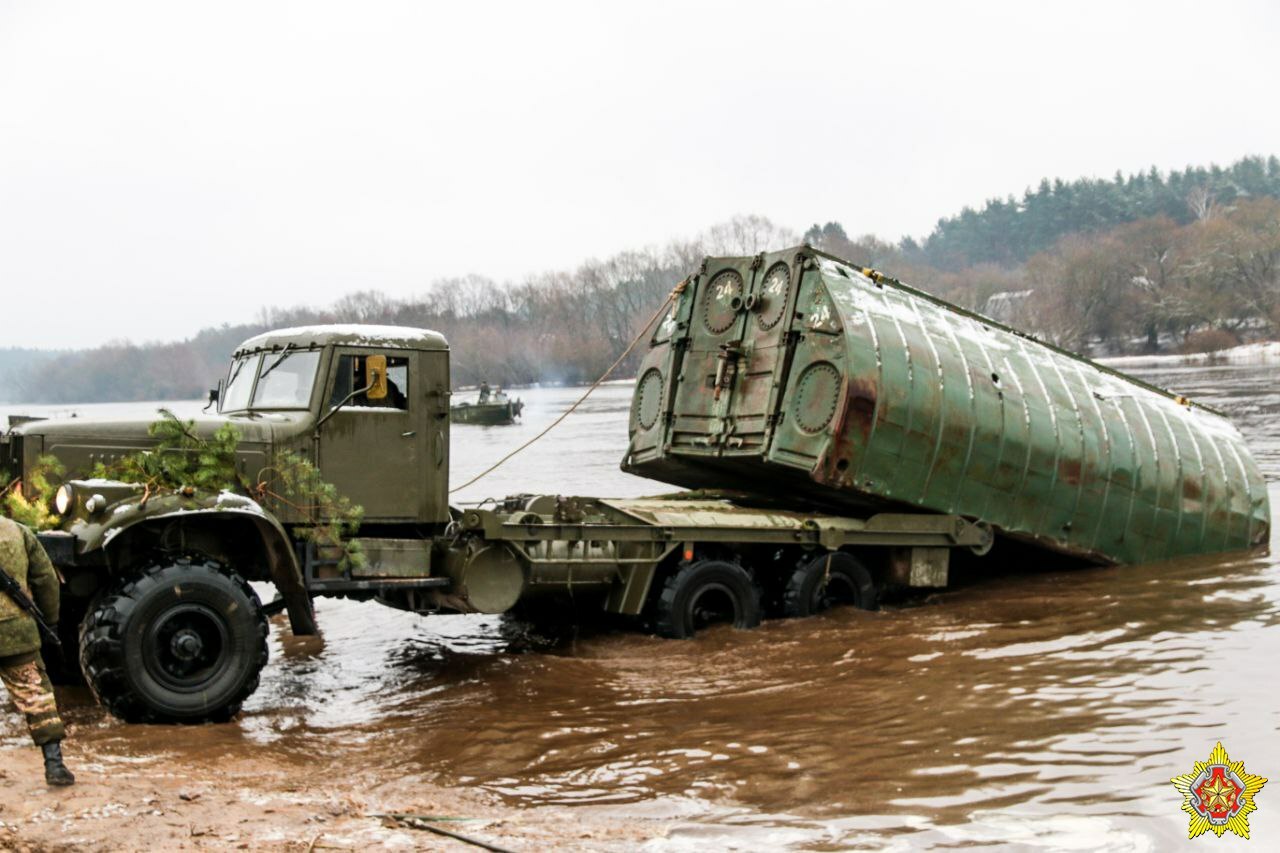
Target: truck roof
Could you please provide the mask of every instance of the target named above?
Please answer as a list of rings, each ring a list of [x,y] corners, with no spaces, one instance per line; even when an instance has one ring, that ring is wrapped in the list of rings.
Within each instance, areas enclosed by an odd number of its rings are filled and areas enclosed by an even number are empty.
[[[235,349],[235,354],[262,349],[276,349],[291,345],[295,347],[316,347],[330,344],[423,350],[448,350],[448,343],[443,335],[431,330],[402,326],[358,324],[335,324],[286,328],[262,333],[243,342]]]

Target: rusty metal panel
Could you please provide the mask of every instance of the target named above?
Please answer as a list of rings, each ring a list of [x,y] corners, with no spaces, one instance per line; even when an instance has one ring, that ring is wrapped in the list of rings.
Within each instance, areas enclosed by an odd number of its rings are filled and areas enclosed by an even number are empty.
[[[945,587],[948,583],[950,549],[929,547],[890,548],[889,576],[895,583],[915,587]]]
[[[1003,533],[1104,562],[1137,562],[1195,553],[1241,549],[1266,542],[1270,519],[1264,482],[1238,431],[1220,414],[1038,341],[852,264],[805,247],[749,258],[707,258],[655,335],[641,368],[624,470],[675,484],[785,494],[800,505],[857,513],[906,506],[982,519]]]

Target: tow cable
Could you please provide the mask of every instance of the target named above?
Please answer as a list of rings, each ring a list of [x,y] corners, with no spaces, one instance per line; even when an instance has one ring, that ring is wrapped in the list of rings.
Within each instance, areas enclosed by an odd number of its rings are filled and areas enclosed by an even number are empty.
[[[449,495],[472,485],[488,475],[512,458],[539,440],[562,422],[580,406],[612,373],[631,353],[637,345],[667,308],[684,290],[688,283],[687,278],[675,286],[663,302],[623,352],[579,398],[552,422],[539,433],[503,457],[491,466],[465,483],[449,490]]]

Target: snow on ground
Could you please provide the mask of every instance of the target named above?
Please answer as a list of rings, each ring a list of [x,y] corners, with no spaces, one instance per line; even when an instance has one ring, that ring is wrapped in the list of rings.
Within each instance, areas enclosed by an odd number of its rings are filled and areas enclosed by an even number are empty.
[[[1108,357],[1095,359],[1098,363],[1117,368],[1129,368],[1192,365],[1257,365],[1280,364],[1280,341],[1247,344],[1227,349],[1204,353]]]

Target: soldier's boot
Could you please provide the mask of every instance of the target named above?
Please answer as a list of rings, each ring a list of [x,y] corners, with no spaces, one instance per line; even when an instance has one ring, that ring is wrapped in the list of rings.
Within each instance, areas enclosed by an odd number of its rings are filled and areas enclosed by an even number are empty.
[[[55,740],[42,745],[44,760],[46,784],[53,786],[68,786],[74,784],[76,778],[64,764],[60,746],[61,741]]]

